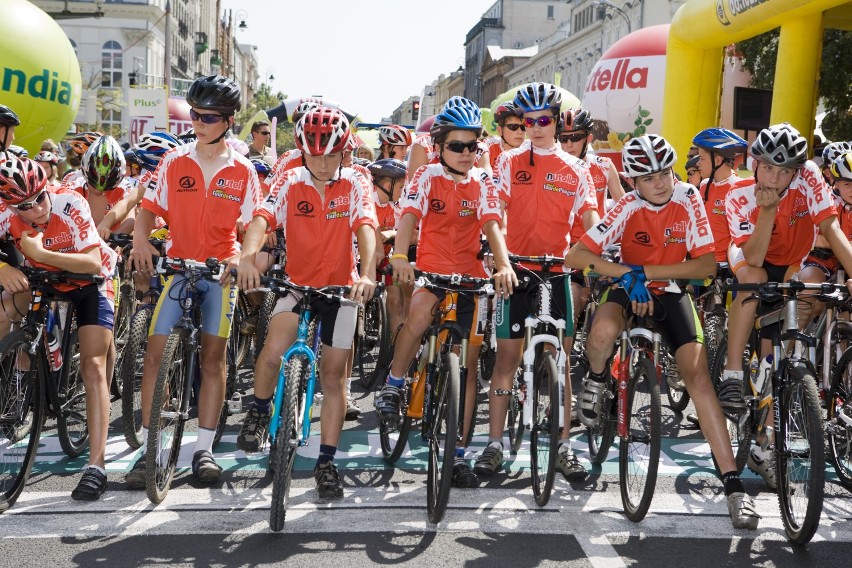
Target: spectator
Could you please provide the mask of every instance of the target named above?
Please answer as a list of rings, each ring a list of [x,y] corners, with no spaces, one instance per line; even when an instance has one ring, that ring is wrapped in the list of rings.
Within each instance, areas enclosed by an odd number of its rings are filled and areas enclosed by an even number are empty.
[[[275,158],[274,153],[269,145],[271,140],[271,126],[269,122],[264,120],[254,122],[251,129],[251,141],[248,156],[249,159],[258,158],[264,161],[271,167],[275,162]]]

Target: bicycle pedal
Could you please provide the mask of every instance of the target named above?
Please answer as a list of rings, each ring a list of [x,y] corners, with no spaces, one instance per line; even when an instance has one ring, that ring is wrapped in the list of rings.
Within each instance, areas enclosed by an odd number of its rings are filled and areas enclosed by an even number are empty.
[[[231,399],[227,401],[228,412],[231,414],[238,414],[242,412],[242,396],[240,392],[235,392]]]

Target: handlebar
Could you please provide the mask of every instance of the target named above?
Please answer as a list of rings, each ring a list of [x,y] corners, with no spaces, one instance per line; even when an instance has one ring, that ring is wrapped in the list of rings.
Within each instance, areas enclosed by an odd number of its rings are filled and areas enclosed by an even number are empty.
[[[102,275],[96,274],[85,274],[66,271],[52,271],[42,268],[23,266],[18,268],[27,278],[31,284],[48,284],[65,283],[70,280],[74,280],[94,283],[99,285],[103,283],[105,279]]]
[[[163,256],[159,258],[155,271],[160,274],[168,276],[183,272],[197,273],[204,278],[215,280],[220,278],[225,265],[221,264],[216,258],[209,258],[204,263],[190,260]]]
[[[737,283],[730,278],[725,281],[726,289],[733,291],[754,291],[762,299],[774,299],[779,297],[783,291],[790,291],[795,294],[804,291],[816,292],[816,296],[827,296],[835,300],[842,298],[847,299],[851,296],[846,285],[826,282],[822,283],[808,283],[795,280],[784,282],[748,283]]]
[[[415,267],[414,272],[416,280],[415,284],[422,287],[431,287],[438,288],[450,291],[464,291],[484,293],[489,293],[493,292],[493,280],[489,278],[482,278],[459,274],[453,274],[449,275],[423,271]]]

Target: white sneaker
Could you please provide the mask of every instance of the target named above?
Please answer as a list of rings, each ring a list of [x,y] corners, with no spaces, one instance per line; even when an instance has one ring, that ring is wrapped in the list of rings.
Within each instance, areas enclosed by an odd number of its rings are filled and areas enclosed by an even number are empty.
[[[747,466],[753,472],[762,476],[768,488],[774,491],[777,489],[777,480],[774,456],[769,452],[764,452],[757,447],[753,447],[750,451],[747,460]]]

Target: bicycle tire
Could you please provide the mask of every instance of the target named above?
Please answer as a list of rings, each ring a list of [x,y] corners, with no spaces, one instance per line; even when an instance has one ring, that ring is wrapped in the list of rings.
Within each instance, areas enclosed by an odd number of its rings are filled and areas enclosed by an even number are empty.
[[[149,329],[151,320],[153,316],[153,307],[143,307],[138,310],[131,321],[127,342],[124,347],[120,375],[123,382],[122,391],[122,420],[124,436],[129,447],[135,450],[142,446],[142,423],[141,392],[142,376]]]
[[[846,489],[852,491],[852,428],[839,418],[840,412],[852,416],[850,408],[852,404],[852,347],[846,349],[834,369],[829,397],[829,402],[827,411],[826,430],[828,438],[828,448],[830,458],[840,482]]]
[[[417,371],[417,360],[415,359],[411,366],[409,371],[413,377],[413,382],[406,381],[405,388],[404,402],[400,405],[400,414],[397,421],[379,419],[379,427],[380,445],[384,460],[390,464],[394,464],[403,453],[407,445],[413,418],[407,415],[407,407],[413,395],[413,384],[418,380],[425,380],[425,371]]]
[[[448,502],[451,485],[455,455],[455,448],[458,432],[459,392],[460,371],[458,356],[454,353],[441,354],[441,364],[435,377],[434,390],[430,403],[432,407],[430,424],[423,423],[427,430],[427,438],[429,459],[427,481],[427,508],[428,518],[431,523],[436,524],[443,518]],[[440,443],[442,438],[444,443],[442,448]]]
[[[389,339],[385,306],[381,296],[375,296],[364,307],[363,317],[364,321],[364,336],[357,336],[356,355],[356,363],[361,385],[368,390],[373,390],[382,373],[382,350],[389,350]]]
[[[661,406],[658,375],[653,362],[645,357],[640,357],[633,368],[633,374],[628,384],[627,403],[627,436],[621,439],[619,455],[619,482],[623,507],[627,518],[635,523],[641,521],[646,515],[652,500],[656,483],[661,445]]]
[[[231,352],[238,368],[242,366],[248,354],[251,344],[251,337],[242,332],[242,323],[247,320],[250,309],[249,302],[243,291],[238,291],[231,320],[231,329],[228,342],[228,348]]]
[[[727,428],[738,473],[742,473],[746,465],[751,445],[752,434],[755,429],[749,412],[745,412],[737,418],[724,413]],[[712,367],[711,378],[714,387],[714,391],[718,393],[719,385],[727,359],[727,337],[723,337],[719,344]],[[713,462],[720,474],[726,472],[721,472],[714,456],[711,452]],[[751,358],[744,355],[744,370],[749,368],[746,361]]]
[[[516,455],[522,444],[526,428],[523,413],[523,407],[526,394],[526,386],[523,380],[522,368],[519,367],[513,378],[513,382],[512,393],[510,397],[507,415],[507,425],[511,454]]]
[[[110,382],[110,388],[113,398],[117,399],[122,397],[124,383],[121,379],[121,372],[125,350],[128,341],[133,318],[135,314],[136,306],[135,287],[131,278],[124,278],[121,282],[117,296],[113,330],[115,347],[115,360],[113,370],[113,375]]]
[[[681,413],[687,408],[690,400],[690,396],[685,385],[676,387],[673,387],[669,381],[669,375],[679,375],[679,371],[676,364],[673,354],[671,355],[666,354],[667,360],[663,365],[666,376],[664,381],[669,408],[674,412]],[[664,355],[661,352],[661,357]]]
[[[42,357],[37,358],[35,368],[31,364],[27,370],[18,369],[18,362],[27,359],[26,354],[32,341],[32,336],[27,330],[17,330],[6,336],[0,344],[0,513],[13,506],[28,481],[37,453],[45,413],[43,388],[46,363]]]
[[[303,356],[295,355],[287,363],[284,400],[281,419],[274,443],[276,447],[272,455],[273,480],[272,485],[272,500],[269,525],[272,532],[281,532],[284,527],[294,464],[299,440],[298,422],[296,416],[300,409],[309,368]]]
[[[593,427],[587,428],[587,434],[590,458],[590,462],[594,465],[602,465],[607,459],[616,435],[617,415],[617,409],[614,380],[610,379],[610,386],[604,393],[598,424]]]
[[[712,371],[712,365],[723,339],[727,345],[727,314],[721,306],[705,314],[703,327],[704,331],[705,346],[707,351],[708,363],[708,371]]]
[[[532,397],[533,409],[532,426],[530,432],[531,478],[534,497],[537,504],[543,507],[548,503],[554,483],[556,459],[559,441],[559,416],[560,408],[559,399],[560,393],[555,360],[549,351],[543,350],[536,358],[534,365],[533,390]]]
[[[256,332],[255,337],[255,359],[257,359],[262,350],[268,332],[269,322],[273,310],[278,299],[275,293],[271,292],[265,292],[258,311]]]
[[[160,504],[167,495],[178,459],[185,422],[183,415],[183,398],[187,395],[186,386],[192,379],[193,371],[189,368],[188,331],[181,328],[173,331],[168,337],[159,369],[153,396],[149,426],[146,456],[146,492],[152,503]]]
[[[65,335],[66,343],[63,347],[63,365],[59,372],[58,393],[59,402],[63,409],[57,409],[56,415],[57,433],[62,450],[68,457],[75,458],[83,454],[88,446],[89,436],[86,411],[86,392],[80,366],[79,341],[75,318],[71,316],[68,320],[71,329]]]
[[[818,528],[823,502],[825,464],[822,416],[814,376],[804,365],[789,364],[786,369],[786,386],[781,397],[779,413],[782,418],[776,436],[776,469],[777,473],[779,506],[787,538],[794,544],[804,544],[810,541]]]

